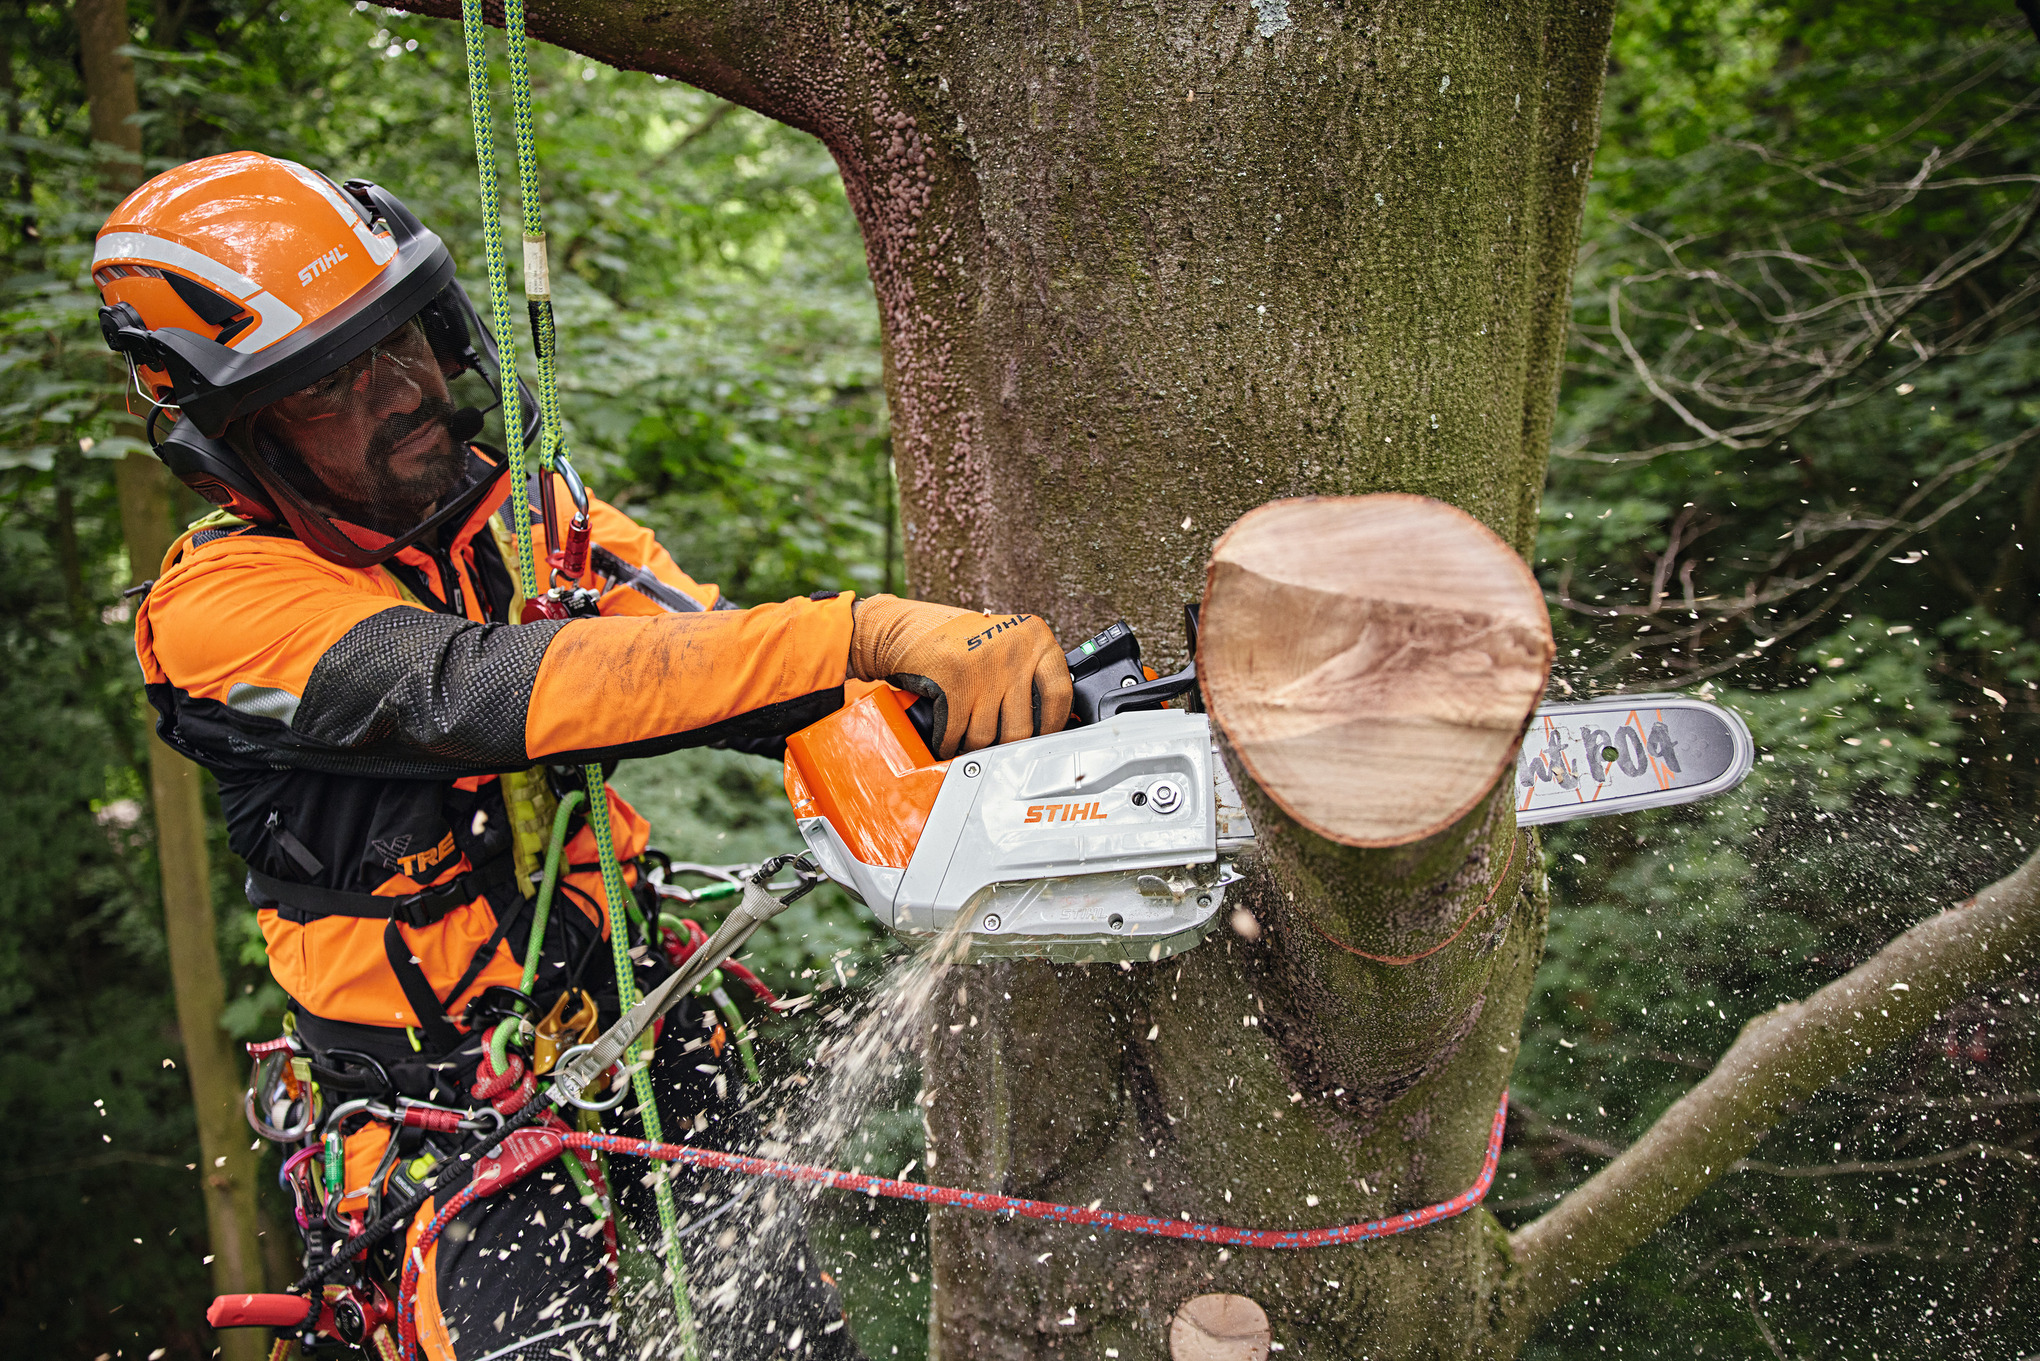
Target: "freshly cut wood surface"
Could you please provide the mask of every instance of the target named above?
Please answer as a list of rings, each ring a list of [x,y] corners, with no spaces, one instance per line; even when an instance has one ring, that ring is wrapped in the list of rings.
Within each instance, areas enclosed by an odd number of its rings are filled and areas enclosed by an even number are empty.
[[[1263,1308],[1250,1297],[1231,1294],[1205,1294],[1186,1301],[1171,1318],[1169,1338],[1171,1361],[1266,1361],[1270,1354],[1271,1326]]]
[[[1255,780],[1292,817],[1319,834],[1350,846],[1403,845],[1448,827],[1486,795],[1511,759],[1526,724],[1543,693],[1554,647],[1542,594],[1523,559],[1483,525],[1455,507],[1412,494],[1288,499],[1261,506],[1237,521],[1213,549],[1201,619],[1197,666],[1210,711]]]

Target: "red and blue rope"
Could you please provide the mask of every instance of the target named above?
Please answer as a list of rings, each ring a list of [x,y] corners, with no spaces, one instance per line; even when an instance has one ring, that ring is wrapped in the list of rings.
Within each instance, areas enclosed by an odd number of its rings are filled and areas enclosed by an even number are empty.
[[[1451,1199],[1374,1221],[1308,1230],[1257,1230],[1103,1210],[918,1183],[706,1149],[603,1134],[574,1132],[561,1137],[566,1148],[677,1163],[922,1203],[1227,1246],[1278,1250],[1311,1248],[1366,1241],[1411,1231],[1467,1212],[1479,1204],[1493,1185],[1503,1138],[1509,1099],[1505,1091],[1493,1118],[1482,1168],[1472,1185]],[[404,1361],[413,1361],[416,1351],[414,1312],[419,1265],[447,1223],[477,1197],[472,1183],[441,1208],[407,1257],[398,1304]]]

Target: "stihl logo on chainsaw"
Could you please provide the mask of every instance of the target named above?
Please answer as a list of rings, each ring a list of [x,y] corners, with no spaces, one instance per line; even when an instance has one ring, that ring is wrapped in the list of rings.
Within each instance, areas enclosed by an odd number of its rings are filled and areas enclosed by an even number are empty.
[[[343,248],[336,247],[325,254],[313,260],[298,271],[298,277],[302,285],[309,286],[313,280],[329,270],[338,263],[349,257]]]
[[[1080,820],[1107,820],[1108,815],[1101,811],[1098,800],[1087,803],[1074,803],[1031,805],[1027,808],[1024,821],[1028,823],[1053,822],[1070,822]]]
[[[975,650],[984,642],[989,640],[998,633],[1027,621],[1031,616],[1019,614],[1000,621],[980,633],[970,636],[966,641],[966,650]]]

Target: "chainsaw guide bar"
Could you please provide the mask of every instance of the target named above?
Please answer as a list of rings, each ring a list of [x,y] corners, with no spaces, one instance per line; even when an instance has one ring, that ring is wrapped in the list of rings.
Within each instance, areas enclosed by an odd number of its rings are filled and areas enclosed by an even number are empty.
[[[1613,695],[1596,701],[1541,706],[1535,713],[1515,760],[1515,801],[1518,825],[1536,825],[1694,802],[1736,788],[1751,770],[1756,750],[1747,726],[1735,712],[1701,700],[1675,694]]]

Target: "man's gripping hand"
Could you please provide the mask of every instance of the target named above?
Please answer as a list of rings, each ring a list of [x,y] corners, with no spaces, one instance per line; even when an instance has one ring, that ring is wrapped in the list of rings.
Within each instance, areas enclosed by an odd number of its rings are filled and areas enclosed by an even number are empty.
[[[1062,730],[1071,709],[1072,685],[1064,655],[1048,625],[1034,615],[990,615],[880,594],[855,602],[850,671],[859,680],[884,680],[932,700],[939,759],[999,743]]]

